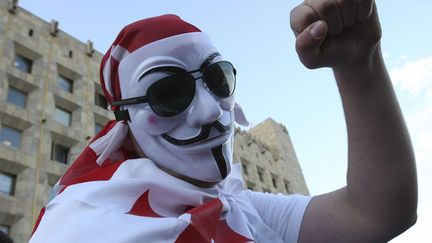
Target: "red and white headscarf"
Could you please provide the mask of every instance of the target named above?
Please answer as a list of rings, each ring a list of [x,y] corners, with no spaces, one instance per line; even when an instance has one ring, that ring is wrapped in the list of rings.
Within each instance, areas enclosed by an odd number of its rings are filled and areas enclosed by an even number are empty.
[[[128,55],[138,49],[146,45],[159,40],[181,34],[196,32],[201,32],[198,28],[182,20],[177,15],[164,15],[162,16],[150,18],[135,22],[125,27],[119,34],[111,46],[110,50],[105,54],[102,60],[100,72],[101,81],[101,85],[108,102],[116,101],[123,99],[122,94],[118,71],[119,63]],[[111,107],[112,110],[116,110],[118,107]]]

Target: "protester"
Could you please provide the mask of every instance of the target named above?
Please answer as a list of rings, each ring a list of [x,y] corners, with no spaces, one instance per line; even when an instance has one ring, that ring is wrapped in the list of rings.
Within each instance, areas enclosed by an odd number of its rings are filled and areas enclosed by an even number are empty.
[[[244,190],[239,166],[233,162],[234,123],[248,125],[240,105],[235,102],[236,68],[219,53],[205,33],[174,15],[166,15],[140,20],[125,27],[104,56],[101,65],[101,85],[116,119],[109,122],[82,153],[56,185],[57,195],[42,211],[30,242],[287,242],[386,242],[414,224],[416,219],[417,187],[414,157],[410,141],[380,50],[381,31],[375,4],[373,0],[307,0],[291,11],[291,26],[296,37],[296,49],[302,63],[308,68],[329,67],[333,69],[342,100],[347,124],[349,145],[347,186],[333,192],[312,197],[297,195],[274,195]]]

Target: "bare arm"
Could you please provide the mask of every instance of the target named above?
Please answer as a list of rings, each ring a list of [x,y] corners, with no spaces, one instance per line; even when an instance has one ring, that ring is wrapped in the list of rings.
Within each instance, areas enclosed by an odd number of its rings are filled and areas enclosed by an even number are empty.
[[[301,61],[309,68],[316,68],[324,66],[332,67],[342,100],[348,132],[348,163],[347,186],[339,190],[315,197],[311,202],[306,212],[302,225],[299,240],[301,242],[385,242],[396,236],[414,224],[416,217],[417,195],[417,183],[414,157],[410,140],[391,82],[381,55],[380,44],[381,32],[376,7],[372,0],[355,1],[343,0],[311,0],[300,5],[291,12],[291,25],[297,37],[296,47]]]

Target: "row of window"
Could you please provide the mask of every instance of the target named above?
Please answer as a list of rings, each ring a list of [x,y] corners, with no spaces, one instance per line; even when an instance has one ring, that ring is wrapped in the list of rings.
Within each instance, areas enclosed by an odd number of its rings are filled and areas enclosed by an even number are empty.
[[[14,65],[17,69],[30,74],[32,69],[33,61],[20,54],[15,54]],[[73,83],[74,83],[73,79],[62,74],[58,74],[57,85],[58,89],[69,93],[73,93]],[[10,98],[8,98],[11,102],[21,107],[26,107],[26,99],[27,93],[23,91],[18,89],[12,88],[12,93],[10,93]],[[102,93],[95,91],[95,104],[101,107],[106,109],[108,105],[105,98]],[[9,97],[9,93],[8,96]]]
[[[247,189],[254,191],[256,190],[256,184],[252,182],[248,181],[246,181],[246,185]],[[262,189],[263,192],[271,193],[271,192],[268,188],[264,187]]]
[[[15,193],[16,177],[17,176],[3,171],[0,171],[0,194],[3,195],[13,196]],[[50,200],[55,197],[55,193],[52,185],[49,188],[48,195],[48,199]],[[65,155],[58,154],[55,156],[61,156],[58,158],[62,159],[66,159],[68,158],[63,156]],[[0,230],[4,230],[9,228],[2,228],[2,225],[0,225]],[[8,230],[3,232],[8,233]]]
[[[16,53],[14,61],[14,65],[15,67],[23,72],[31,74],[33,62],[32,60],[22,55]],[[59,74],[58,77],[57,83],[57,87],[61,90],[71,93],[73,93],[73,80],[70,78],[66,77],[63,75]]]
[[[13,87],[9,87],[9,90],[7,96],[7,102],[22,108],[25,108],[27,103],[27,93],[21,90],[17,89]],[[54,120],[60,123],[65,126],[71,126],[72,112],[56,105],[54,115]],[[101,107],[105,108],[107,107],[107,103],[103,95],[96,93],[95,96],[95,104]],[[96,124],[96,134],[100,129],[100,124]]]
[[[22,136],[22,132],[19,130],[8,126],[3,124],[1,129],[0,132],[0,140],[1,144],[15,149],[20,149],[21,145]],[[57,143],[53,142],[52,144],[51,155],[51,159],[55,161],[57,161],[61,163],[67,164],[69,160],[69,154],[70,148],[67,147]]]
[[[254,191],[256,190],[256,184],[252,182],[248,181],[246,181],[246,185],[247,189]],[[284,185],[285,187],[285,189],[288,194],[292,193],[290,189],[289,184],[287,181]],[[267,188],[263,187],[262,190],[263,192],[267,192],[270,193],[271,191]]]
[[[11,86],[10,85],[9,90],[9,91],[7,95],[7,102],[15,105],[22,108],[26,108],[27,104],[27,101],[28,93],[24,91]],[[107,109],[108,105],[106,100],[104,96],[98,92],[95,92],[95,97],[94,101],[95,105],[96,105],[102,108]]]
[[[27,93],[21,90],[17,89],[13,87],[10,87],[7,96],[7,102],[22,108],[25,108],[27,103]],[[65,126],[71,126],[72,111],[70,111],[61,107],[57,106],[55,108],[54,116],[54,120],[60,123]],[[106,109],[107,105],[107,103],[103,95],[96,93],[95,96],[95,104]]]
[[[255,155],[258,160],[259,158],[259,156],[257,152],[256,151]],[[241,150],[245,150],[244,146],[242,145],[240,145]],[[273,161],[270,159],[268,161],[271,165]],[[250,145],[249,143],[248,145]]]
[[[0,195],[14,196],[15,192],[16,176],[2,171],[0,171]],[[7,235],[10,235],[11,226],[10,225],[2,224],[0,222],[0,231]],[[47,201],[51,201],[55,196],[54,188],[55,187],[51,186],[48,189],[48,196]]]
[[[21,147],[22,135],[22,131],[13,127],[3,124],[2,125],[0,132],[0,143],[6,146],[16,149],[20,149]],[[103,127],[103,125],[96,122],[95,122],[94,126],[95,130],[94,133],[97,134]]]
[[[4,195],[13,196],[15,193],[16,176],[12,174],[1,171],[0,172],[0,194]],[[55,195],[54,188],[53,186],[50,186],[48,192],[48,200],[49,200],[53,199]],[[0,230],[2,230],[6,229],[1,227],[4,226],[0,224]],[[7,233],[9,232],[5,231],[3,232]]]
[[[16,149],[21,149],[22,131],[12,127],[2,124],[0,132],[0,143],[5,146]],[[53,141],[51,148],[51,160],[59,162],[64,164],[68,164],[70,159],[70,148],[64,145],[54,142]],[[95,133],[99,132],[103,127],[102,125],[95,123]]]
[[[263,182],[264,182],[264,169],[258,166],[257,167],[257,173],[260,181]],[[247,164],[250,164],[247,162],[243,162],[242,165],[242,170],[245,175],[248,175],[249,173],[248,169]],[[271,181],[274,188],[278,189],[277,177],[272,175]],[[289,182],[285,181],[284,182],[284,186],[287,192],[290,192],[289,186]],[[243,161],[246,160],[242,158],[241,160]]]

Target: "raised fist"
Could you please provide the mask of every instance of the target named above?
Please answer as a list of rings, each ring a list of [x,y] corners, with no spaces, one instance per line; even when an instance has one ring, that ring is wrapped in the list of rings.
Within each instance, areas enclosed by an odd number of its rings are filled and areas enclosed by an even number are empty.
[[[291,27],[296,37],[296,50],[301,61],[306,67],[312,69],[322,67],[342,68],[346,66],[352,67],[361,63],[378,49],[381,36],[381,29],[374,0],[306,0],[291,11]]]

